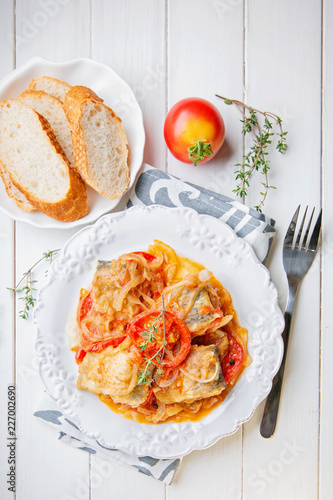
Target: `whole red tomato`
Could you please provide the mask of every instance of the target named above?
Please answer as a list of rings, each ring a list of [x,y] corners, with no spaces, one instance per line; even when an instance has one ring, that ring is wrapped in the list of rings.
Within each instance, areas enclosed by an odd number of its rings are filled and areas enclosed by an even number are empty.
[[[176,103],[170,110],[167,115],[164,126],[164,135],[166,143],[171,153],[179,160],[186,163],[192,163],[196,166],[199,162],[204,163],[208,161],[214,157],[222,146],[225,135],[225,128],[223,119],[217,108],[208,101],[201,98],[186,98]]]

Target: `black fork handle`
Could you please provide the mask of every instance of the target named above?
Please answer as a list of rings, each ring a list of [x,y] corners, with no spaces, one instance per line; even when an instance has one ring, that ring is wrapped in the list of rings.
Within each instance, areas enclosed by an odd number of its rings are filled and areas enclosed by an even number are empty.
[[[294,300],[294,295],[289,295],[288,303],[285,314],[285,327],[282,336],[284,344],[284,351],[281,365],[273,380],[272,388],[267,398],[266,402],[260,427],[260,432],[263,437],[268,438],[272,436],[275,431],[279,407],[284,372],[285,368],[291,325]]]

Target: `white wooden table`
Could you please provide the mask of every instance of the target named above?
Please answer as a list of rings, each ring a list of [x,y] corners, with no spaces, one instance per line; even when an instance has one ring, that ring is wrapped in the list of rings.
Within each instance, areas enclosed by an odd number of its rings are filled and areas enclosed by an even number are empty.
[[[271,182],[278,188],[269,195],[263,212],[277,220],[277,233],[268,264],[273,280],[279,291],[281,309],[286,305],[287,287],[282,267],[281,250],[284,233],[297,204],[322,206],[324,222],[321,251],[303,282],[298,297],[277,429],[274,437],[265,441],[258,432],[264,404],[239,431],[206,450],[195,452],[184,458],[173,485],[168,486],[131,470],[104,465],[94,457],[59,442],[53,430],[32,416],[43,388],[34,351],[35,334],[31,320],[25,321],[18,317],[19,306],[7,290],[45,251],[62,246],[75,230],[43,230],[14,221],[0,212],[0,378],[1,382],[0,443],[0,495],[3,500],[13,498],[14,494],[8,491],[7,390],[9,385],[16,385],[16,499],[23,500],[185,499],[284,500],[328,500],[333,498],[332,356],[333,342],[332,300],[333,296],[333,237],[332,226],[333,202],[329,195],[333,188],[333,127],[332,123],[333,107],[332,81],[333,77],[333,3],[329,0],[177,0],[1,0],[0,35],[0,78],[35,55],[54,61],[64,61],[80,57],[88,57],[109,65],[132,87],[142,108],[147,138],[144,157],[146,162],[181,178],[234,197],[234,164],[241,159],[244,147],[237,110],[214,97],[215,92],[242,100],[255,107],[277,112],[283,118],[288,132],[289,150],[285,156],[271,154]],[[205,97],[220,108],[226,123],[226,143],[217,158],[206,165],[196,168],[178,162],[167,152],[163,137],[163,125],[167,110],[178,100],[189,96]],[[259,179],[244,202],[252,206],[257,203]]]

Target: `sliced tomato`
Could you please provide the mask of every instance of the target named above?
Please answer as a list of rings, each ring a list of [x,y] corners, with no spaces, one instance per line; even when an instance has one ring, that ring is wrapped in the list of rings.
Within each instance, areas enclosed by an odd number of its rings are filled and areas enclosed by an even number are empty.
[[[92,291],[89,291],[83,300],[81,304],[80,313],[79,315],[80,321],[85,317],[86,317],[89,311],[91,310],[93,303]]]
[[[179,365],[186,357],[189,351],[191,344],[191,335],[186,325],[174,315],[166,310],[164,314],[164,322],[162,310],[152,309],[143,312],[135,316],[128,325],[127,332],[142,357],[149,358],[164,369],[169,369]],[[166,356],[169,352],[171,357]],[[172,352],[175,347],[176,352]]]
[[[229,330],[227,333],[229,344],[228,353],[224,357],[221,364],[222,370],[223,375],[226,383],[230,382],[238,373],[242,365],[244,356],[244,352],[242,347],[237,341]]]

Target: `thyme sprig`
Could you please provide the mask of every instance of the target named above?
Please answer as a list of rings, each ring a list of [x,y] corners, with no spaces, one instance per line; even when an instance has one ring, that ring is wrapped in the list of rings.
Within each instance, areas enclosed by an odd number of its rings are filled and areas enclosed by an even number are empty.
[[[287,145],[286,136],[289,133],[283,130],[282,119],[277,115],[271,112],[261,111],[255,108],[249,106],[240,101],[226,98],[217,94],[215,95],[224,100],[225,104],[229,105],[234,104],[242,114],[241,122],[243,123],[242,132],[244,136],[252,132],[254,138],[249,151],[243,158],[242,163],[235,164],[238,168],[235,172],[238,183],[236,187],[233,191],[238,196],[243,197],[247,195],[250,184],[250,180],[256,171],[261,172],[264,176],[263,189],[260,193],[261,197],[259,204],[255,207],[257,211],[261,212],[270,189],[275,189],[277,188],[269,183],[268,174],[270,167],[270,163],[268,159],[269,147],[272,143],[272,139],[276,134],[278,138],[276,146],[277,151],[282,154],[287,150]],[[262,115],[264,119],[263,125],[261,126],[258,119],[258,114]],[[277,127],[277,132],[274,132],[274,127]]]
[[[7,289],[11,291],[15,294],[24,294],[18,299],[24,302],[23,310],[19,311],[19,316],[23,319],[28,319],[30,310],[35,306],[36,300],[35,293],[37,289],[33,286],[37,283],[37,280],[33,279],[33,275],[32,271],[44,260],[52,262],[53,256],[61,249],[57,249],[46,252],[44,252],[42,257],[38,261],[33,264],[29,270],[24,273],[21,279],[14,288],[7,287]]]
[[[165,350],[166,343],[165,326],[165,315],[164,300],[162,295],[162,309],[159,315],[152,318],[156,320],[149,326],[149,330],[142,332],[142,336],[144,340],[138,345],[141,352],[145,352],[149,346],[157,341],[156,335],[158,332],[158,328],[162,321],[163,327],[163,337],[160,343],[160,347],[152,357],[148,357],[144,356],[145,365],[143,369],[138,376],[137,383],[141,385],[146,384],[150,387],[153,382],[155,377],[152,377],[150,381],[147,381],[147,378],[153,365],[157,368],[155,374],[162,374],[162,369],[163,361]]]

